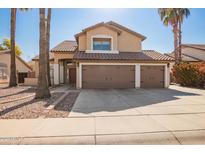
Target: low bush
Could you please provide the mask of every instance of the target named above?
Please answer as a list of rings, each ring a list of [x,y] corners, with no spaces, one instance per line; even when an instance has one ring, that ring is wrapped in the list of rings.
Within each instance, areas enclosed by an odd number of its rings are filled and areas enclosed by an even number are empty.
[[[197,63],[193,63],[181,62],[183,63],[175,64],[173,67],[173,71],[172,69],[173,74],[173,78],[174,82],[178,83],[183,86],[200,87],[204,87],[205,85],[205,62]]]

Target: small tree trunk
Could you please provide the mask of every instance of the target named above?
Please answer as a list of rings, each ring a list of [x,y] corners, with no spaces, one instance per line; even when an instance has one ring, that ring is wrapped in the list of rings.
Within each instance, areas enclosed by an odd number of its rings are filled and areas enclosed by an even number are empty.
[[[49,86],[51,86],[50,71],[50,66],[49,55],[50,51],[49,53],[50,49],[50,29],[51,15],[51,8],[48,8],[47,20],[46,33],[46,43],[47,57],[47,72],[48,82]]]
[[[181,32],[182,34],[181,29],[181,22],[179,22],[179,49],[178,47],[179,55],[179,61],[183,60],[182,59],[182,50],[181,45],[182,37]]]
[[[9,87],[12,87],[17,85],[16,70],[16,60],[15,56],[16,58],[15,47],[15,36],[16,20],[16,13],[17,9],[16,8],[12,8],[11,11],[11,18],[10,22],[11,26],[10,33],[11,46],[10,57],[10,74]]]
[[[40,49],[39,58],[39,70],[38,85],[35,98],[41,98],[39,99],[46,98],[50,97],[50,92],[48,84],[48,80],[46,72],[47,72],[47,59],[46,54],[47,56],[46,45],[46,33],[45,16],[45,8],[41,8],[39,9],[40,21],[40,27],[39,25],[40,32],[39,49]]]
[[[178,63],[178,41],[177,28],[177,24],[174,24],[173,28],[174,36],[174,48],[175,58],[175,62]]]

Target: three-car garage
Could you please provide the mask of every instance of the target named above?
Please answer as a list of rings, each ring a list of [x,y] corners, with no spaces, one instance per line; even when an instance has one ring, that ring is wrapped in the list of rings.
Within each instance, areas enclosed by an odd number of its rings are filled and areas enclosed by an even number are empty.
[[[115,88],[121,88],[119,89],[126,88],[162,88],[166,87],[168,81],[167,64],[134,64],[124,64],[126,65],[120,64],[104,64],[106,65],[100,64],[81,64],[81,72],[80,70],[81,76],[81,88],[88,89],[99,89],[106,88],[104,89]]]

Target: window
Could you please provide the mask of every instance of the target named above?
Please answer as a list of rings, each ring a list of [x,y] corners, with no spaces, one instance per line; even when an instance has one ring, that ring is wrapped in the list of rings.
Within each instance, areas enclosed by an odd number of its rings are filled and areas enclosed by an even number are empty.
[[[7,78],[7,69],[5,68],[0,68],[0,79],[2,80],[6,80]]]
[[[93,38],[93,50],[111,50],[111,38]]]

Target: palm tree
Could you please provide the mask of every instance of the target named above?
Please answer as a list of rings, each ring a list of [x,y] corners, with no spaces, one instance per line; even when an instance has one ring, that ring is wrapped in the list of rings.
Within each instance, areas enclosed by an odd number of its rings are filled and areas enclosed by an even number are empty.
[[[185,8],[162,8],[157,10],[165,26],[171,25],[173,27],[174,37],[174,43],[175,61],[178,63],[181,59],[181,25],[184,19],[184,17],[188,17],[190,13],[189,9]]]
[[[16,61],[15,56],[16,56],[15,51],[15,37],[16,21],[16,14],[17,10],[16,8],[12,8],[11,11],[11,17],[10,22],[11,26],[10,31],[10,35],[11,39],[10,37],[11,43],[11,50],[10,57],[11,55],[10,62],[10,74],[9,87],[12,87],[17,85],[16,70],[16,64],[15,59]]]
[[[16,70],[16,60],[15,62],[16,58],[15,39],[16,23],[16,18],[17,8],[11,8],[11,14],[10,25],[11,23],[10,27],[11,25],[10,32],[10,37],[11,51],[10,56],[11,54],[10,63],[10,74],[9,87],[12,87],[17,85]],[[19,10],[25,11],[29,9],[23,8],[25,9],[21,9]]]
[[[41,8],[39,9],[40,21],[39,27],[40,31],[40,35],[39,46],[40,51],[39,56],[39,70],[38,85],[35,98],[41,98],[39,99],[46,98],[50,97],[50,90],[49,90],[47,74],[44,72],[47,72],[47,59],[46,54],[47,56],[46,43],[46,35],[45,12],[45,8]]]
[[[50,71],[49,55],[49,53],[50,47],[49,49],[50,45],[50,29],[51,15],[51,8],[48,8],[47,20],[46,33],[46,44],[47,58],[47,72],[48,82],[49,86],[51,86]]]
[[[163,23],[166,27],[167,26],[171,25],[173,27],[174,39],[174,49],[175,57],[175,61],[178,62],[177,50],[178,44],[178,23],[176,15],[177,16],[175,9],[165,8],[161,8],[157,10],[159,11],[158,12],[161,18],[161,21],[163,21]]]
[[[182,34],[181,30],[181,26],[184,20],[184,16],[185,17],[187,18],[190,14],[190,10],[186,8],[179,8],[178,11],[178,20],[179,24],[178,22],[179,26],[179,51],[178,49],[179,53],[179,61],[183,60],[182,59],[181,52],[181,43],[182,37],[181,32]]]

